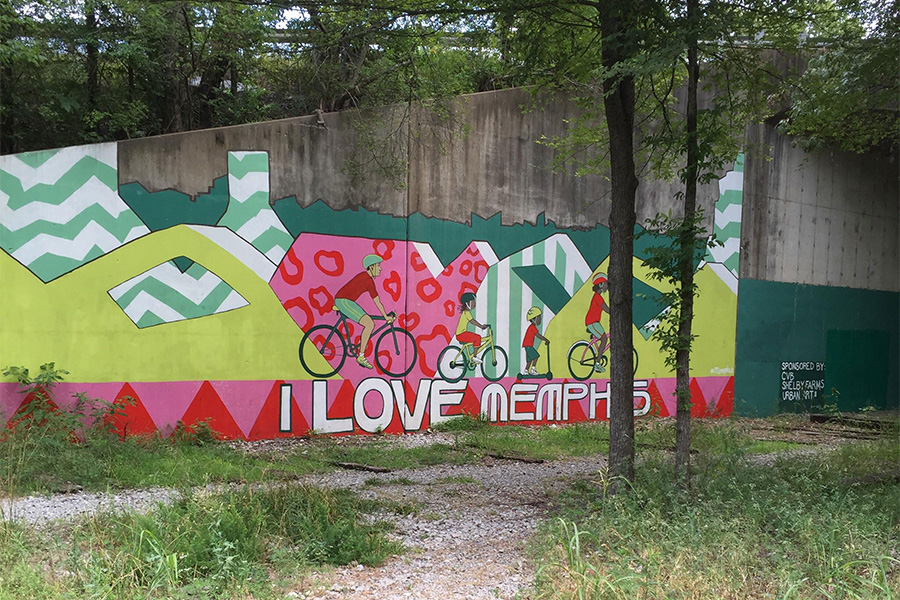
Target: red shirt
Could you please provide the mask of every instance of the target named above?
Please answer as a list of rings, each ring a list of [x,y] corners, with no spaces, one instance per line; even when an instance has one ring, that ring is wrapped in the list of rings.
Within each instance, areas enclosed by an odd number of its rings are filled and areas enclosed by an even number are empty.
[[[357,275],[343,286],[336,294],[334,298],[341,298],[356,301],[364,293],[368,292],[372,298],[377,297],[377,292],[374,280],[368,272],[364,271]]]
[[[605,305],[605,301],[600,294],[594,292],[590,306],[585,318],[585,325],[589,325],[592,323],[599,322]]]
[[[533,347],[534,345],[535,338],[538,332],[537,326],[533,323],[527,328],[522,344],[522,348],[529,347]]]

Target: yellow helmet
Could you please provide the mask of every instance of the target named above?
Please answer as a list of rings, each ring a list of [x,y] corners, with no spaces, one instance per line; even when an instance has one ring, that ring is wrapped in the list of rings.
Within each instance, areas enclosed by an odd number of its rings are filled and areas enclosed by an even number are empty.
[[[536,317],[541,315],[542,313],[541,309],[537,307],[531,307],[527,312],[526,316],[526,320],[530,321]]]

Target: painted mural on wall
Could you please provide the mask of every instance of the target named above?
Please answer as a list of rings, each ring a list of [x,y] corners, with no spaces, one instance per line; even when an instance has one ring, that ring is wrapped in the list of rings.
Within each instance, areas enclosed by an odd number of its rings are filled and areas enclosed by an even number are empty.
[[[176,190],[148,191],[138,182],[117,183],[115,143],[0,157],[0,320],[0,364],[34,367],[53,360],[72,374],[58,389],[57,402],[74,404],[74,391],[107,400],[135,399],[118,424],[125,431],[170,433],[179,421],[188,425],[204,419],[225,437],[254,439],[322,433],[416,431],[465,413],[483,415],[496,422],[529,424],[606,419],[608,395],[608,312],[596,308],[607,300],[608,231],[603,225],[588,231],[561,229],[539,215],[534,224],[502,225],[499,214],[487,219],[473,215],[467,224],[440,221],[416,214],[404,219],[360,209],[334,212],[323,200],[303,208],[294,198],[270,199],[268,154],[250,149],[235,149],[227,153],[227,172],[210,183],[209,191],[193,198]],[[714,227],[724,246],[713,249],[698,268],[693,390],[694,416],[720,416],[732,413],[742,163],[721,180]],[[667,370],[652,332],[664,308],[656,300],[664,290],[648,278],[641,245],[635,250],[635,415],[674,415],[674,375]],[[25,401],[13,382],[0,382],[0,412],[7,421]]]

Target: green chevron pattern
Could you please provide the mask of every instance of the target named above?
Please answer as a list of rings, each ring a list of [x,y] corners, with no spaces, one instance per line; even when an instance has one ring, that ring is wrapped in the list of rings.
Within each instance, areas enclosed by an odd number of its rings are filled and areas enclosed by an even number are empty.
[[[46,283],[148,232],[138,217],[117,195],[116,144],[99,144],[88,146],[0,157],[0,246]]]

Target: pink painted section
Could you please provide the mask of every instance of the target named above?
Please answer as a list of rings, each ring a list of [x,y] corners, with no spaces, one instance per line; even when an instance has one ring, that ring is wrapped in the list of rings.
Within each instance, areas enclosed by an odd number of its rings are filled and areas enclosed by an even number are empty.
[[[170,434],[184,414],[199,390],[203,382],[169,382],[145,383],[129,382],[143,404],[159,430],[165,436]]]
[[[476,290],[487,273],[489,266],[474,242],[435,278],[413,244],[402,241],[344,237],[316,234],[302,234],[297,239],[269,283],[287,311],[304,332],[315,325],[337,323],[338,315],[333,310],[334,296],[345,283],[363,271],[362,260],[366,254],[378,254],[383,258],[381,275],[375,280],[378,295],[387,312],[394,311],[398,314],[398,323],[415,337],[419,349],[416,365],[407,377],[412,381],[435,376],[437,359],[441,350],[451,342],[457,323],[459,298],[463,292]],[[359,366],[349,356],[338,374],[355,386],[365,378],[382,374]],[[379,314],[373,301],[366,293],[357,302],[371,315]],[[379,337],[375,333],[365,356],[374,364],[374,345]],[[360,326],[351,322],[351,338],[358,342]],[[404,348],[407,353],[414,351],[414,346]],[[376,320],[376,329],[382,322]]]
[[[466,380],[448,394],[461,399],[460,403],[443,406],[442,414],[450,416],[464,413],[480,414],[490,386],[505,401],[506,409],[493,408],[490,413],[502,423],[539,424],[590,420],[592,400],[596,405],[594,420],[606,420],[609,381],[604,379],[581,382],[565,379],[538,379],[519,381],[512,376],[495,383],[479,377]],[[226,410],[245,437],[253,439],[272,433],[251,433],[261,422],[266,425],[260,431],[278,432],[280,384],[290,384],[292,400],[307,425],[312,426],[313,380],[290,380],[286,381],[214,381],[208,382],[222,402],[219,406]],[[129,383],[162,435],[168,436],[197,396],[204,382]],[[84,392],[88,397],[113,402],[124,383],[64,383],[55,387],[53,400],[64,410],[72,410],[76,404],[75,392]],[[425,410],[421,428],[430,427],[432,400],[431,391],[441,379],[423,378],[403,381],[403,399],[411,413]],[[326,382],[329,419],[354,416],[355,384],[336,379]],[[662,378],[654,380],[637,380],[635,388],[635,409],[642,407],[641,393],[655,384],[672,415],[675,411],[675,378]],[[364,399],[364,409],[370,417],[376,417],[384,410],[395,411],[389,432],[400,432],[402,428],[395,408],[394,387],[390,387],[390,397],[385,400],[373,391]],[[694,379],[712,412],[721,395],[733,380],[730,376]],[[17,392],[18,384],[0,382],[0,402],[4,425],[24,400],[24,395]],[[509,400],[514,387],[531,400],[518,401],[515,410]],[[295,429],[289,435],[306,435],[305,425],[294,419]],[[563,406],[563,419],[557,419],[555,399]],[[543,410],[536,412],[539,396],[543,396]],[[512,419],[514,410],[524,416],[517,420]]]
[[[0,382],[0,422],[4,426],[16,411],[25,399],[25,394],[19,392],[20,388],[19,383],[9,382]]]
[[[729,376],[723,376],[719,377],[711,377],[695,378],[702,392],[709,414],[713,414],[720,397],[728,383],[732,378]]]
[[[244,435],[248,437],[263,405],[274,387],[278,383],[271,381],[213,381],[211,383],[221,400]]]
[[[677,400],[675,396],[676,386],[676,378],[658,378],[654,380],[669,414],[675,416],[677,405]]]

